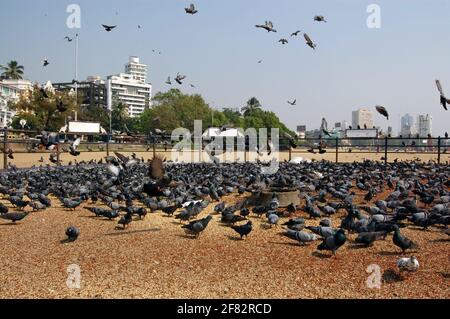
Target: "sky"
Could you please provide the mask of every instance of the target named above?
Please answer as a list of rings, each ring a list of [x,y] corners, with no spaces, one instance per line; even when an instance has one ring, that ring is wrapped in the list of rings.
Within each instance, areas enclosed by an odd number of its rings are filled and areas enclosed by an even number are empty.
[[[441,107],[434,79],[439,78],[445,90],[450,97],[450,20],[448,16],[450,1],[444,0],[313,0],[188,0],[16,0],[2,2],[0,6],[0,65],[16,59],[25,69],[25,77],[38,83],[72,81],[75,71],[75,43],[65,41],[64,37],[79,34],[79,80],[91,75],[104,76],[121,73],[130,55],[137,55],[149,68],[148,80],[153,84],[153,93],[170,89],[165,81],[169,75],[173,77],[179,72],[187,76],[185,84],[179,87],[184,93],[200,93],[210,105],[218,109],[225,107],[237,108],[243,106],[252,95],[259,99],[264,109],[273,111],[292,129],[304,123],[308,129],[319,128],[323,116],[330,124],[346,120],[351,124],[351,111],[365,107],[373,109],[375,113],[375,124],[385,129],[391,125],[397,133],[400,123],[400,117],[405,114],[430,114],[433,118],[433,135],[441,135],[450,129],[450,113]],[[65,23],[69,15],[66,10],[71,3],[81,7],[81,29],[69,29]],[[368,7],[371,3],[380,6],[381,27],[377,29],[367,27]],[[296,30],[306,32],[317,45],[316,51],[309,48],[302,37],[294,38],[289,35]],[[265,20],[271,20],[278,32],[274,33],[255,28],[255,24],[263,24]],[[384,105],[391,115],[388,120],[375,112],[374,105]],[[193,1],[199,12],[195,15],[189,15],[183,10]],[[111,32],[105,32],[100,24],[119,25]],[[314,15],[324,15],[328,23],[313,22]],[[46,57],[51,64],[43,69],[42,60]],[[277,42],[283,37],[290,42],[284,46]],[[297,106],[291,106],[286,102],[297,98]],[[160,55],[151,51],[162,51]]]

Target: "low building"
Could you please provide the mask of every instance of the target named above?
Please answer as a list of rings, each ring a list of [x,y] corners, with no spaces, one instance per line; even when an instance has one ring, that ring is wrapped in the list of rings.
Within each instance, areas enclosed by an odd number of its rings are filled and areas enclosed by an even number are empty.
[[[32,83],[27,80],[2,80],[0,83],[0,120],[3,127],[8,126],[16,113],[15,111],[9,109],[9,103],[13,103],[19,99],[21,95],[27,92],[32,89]]]

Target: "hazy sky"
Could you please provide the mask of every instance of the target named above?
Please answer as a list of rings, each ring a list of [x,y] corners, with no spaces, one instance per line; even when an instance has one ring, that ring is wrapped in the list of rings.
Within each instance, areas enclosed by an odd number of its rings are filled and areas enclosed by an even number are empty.
[[[427,113],[433,115],[433,134],[438,135],[450,129],[450,112],[445,112],[439,104],[439,98],[434,81],[438,77],[450,97],[450,0],[423,1],[415,0],[330,0],[326,1],[280,0],[194,0],[199,13],[193,16],[185,14],[184,9],[192,1],[164,0],[71,0],[16,0],[2,2],[0,13],[0,65],[14,58],[25,67],[26,79],[42,82],[70,81],[74,76],[74,44],[66,42],[63,38],[79,32],[79,78],[84,79],[89,75],[104,76],[121,72],[130,55],[137,55],[149,68],[149,80],[153,85],[153,93],[169,88],[163,81],[179,72],[187,75],[186,84],[180,88],[187,93],[199,92],[214,107],[242,107],[250,96],[257,96],[264,108],[274,111],[292,128],[299,124],[307,124],[308,129],[319,127],[321,118],[326,117],[329,124],[344,120],[351,122],[351,111],[361,107],[373,108],[377,104],[385,105],[392,116],[388,121],[377,114],[374,122],[384,128],[391,124],[397,132],[401,115]],[[366,22],[368,5],[376,3],[381,7],[381,29],[368,29]],[[73,3],[81,6],[81,29],[68,29],[66,7]],[[304,37],[290,38],[290,33],[299,29],[306,31],[317,45],[315,52],[305,45]],[[278,33],[269,33],[253,26],[271,19]],[[324,15],[329,23],[317,23],[312,20],[315,14]],[[119,25],[110,34],[104,31],[100,24]],[[41,64],[44,57],[49,58],[50,64],[45,70]],[[290,43],[284,46],[276,42],[281,38],[287,38]],[[285,102],[295,98],[299,101],[294,108]],[[161,55],[153,53],[152,49],[163,51]],[[189,88],[188,83],[196,84],[196,89]]]

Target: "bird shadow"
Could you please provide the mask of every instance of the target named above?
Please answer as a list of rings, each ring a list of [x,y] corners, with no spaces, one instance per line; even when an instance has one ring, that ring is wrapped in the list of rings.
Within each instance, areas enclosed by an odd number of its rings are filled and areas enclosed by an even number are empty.
[[[348,249],[356,250],[370,248],[370,246],[361,245],[355,244],[351,245],[346,246],[348,247]]]
[[[443,243],[450,242],[450,238],[448,239],[443,238],[439,239],[435,239],[430,242],[437,243]]]
[[[315,251],[311,253],[312,256],[324,259],[328,259],[332,257],[333,255],[323,253],[316,251]]]
[[[260,226],[261,229],[266,230],[272,229],[274,227],[272,227],[268,224],[265,223],[261,223]]]
[[[440,272],[440,273],[444,278],[449,279],[450,279],[450,273]]]
[[[160,231],[160,229],[158,228],[154,228],[138,230],[129,231],[125,231],[125,230],[121,228],[117,228],[117,230],[121,230],[120,231],[112,233],[108,233],[105,235],[109,236],[113,236],[128,235],[139,233],[154,232]]]
[[[10,222],[11,223],[6,223],[0,224],[0,226],[16,226],[20,224],[16,223]]]
[[[388,269],[383,273],[382,278],[382,280],[387,283],[393,283],[403,281],[404,279],[402,276],[392,269]]]
[[[305,245],[300,245],[299,243],[289,242],[276,242],[272,241],[268,243],[278,245],[293,246],[298,247],[307,246]]]
[[[243,239],[239,237],[228,235],[225,236],[230,240],[235,241],[242,241]]]
[[[403,254],[399,251],[381,251],[377,253],[378,255],[385,256],[397,256]]]
[[[64,244],[71,243],[75,241],[76,240],[74,240],[67,238],[59,241],[61,242],[59,243]]]

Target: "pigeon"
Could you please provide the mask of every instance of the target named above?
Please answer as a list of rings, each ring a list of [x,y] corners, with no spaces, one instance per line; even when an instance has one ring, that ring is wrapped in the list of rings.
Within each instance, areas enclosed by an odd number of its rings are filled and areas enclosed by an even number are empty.
[[[271,21],[265,21],[265,24],[263,25],[255,25],[256,28],[261,28],[267,30],[269,32],[276,32],[278,31],[274,29],[273,24]]]
[[[325,118],[322,118],[321,127],[321,131],[326,135],[330,137],[331,137],[331,135],[329,131],[328,130],[328,126],[327,122]]]
[[[67,111],[67,108],[61,100],[57,101],[56,105],[58,112],[63,113]]]
[[[298,30],[294,32],[291,34],[291,37],[295,36],[299,36],[298,35],[301,31],[302,30]]]
[[[169,76],[165,82],[166,84],[171,85],[172,84],[170,76]]]
[[[297,231],[300,231],[304,229],[306,225],[305,226],[305,222],[304,218],[298,217],[300,218],[291,219],[283,224],[283,225],[288,227],[289,229]]]
[[[295,98],[292,102],[288,101],[286,102],[292,106],[295,106],[297,101]]]
[[[284,45],[288,43],[288,40],[283,38],[278,41],[278,42],[282,43]]]
[[[69,148],[69,153],[73,156],[79,156],[80,154],[80,152],[76,150],[79,145],[80,145],[82,139],[78,138],[77,139],[73,141]]]
[[[67,36],[65,36],[65,37],[64,40],[65,38],[68,42],[72,42],[73,39]]]
[[[269,225],[270,223],[271,228],[272,226],[277,224],[279,220],[279,216],[277,214],[273,213],[272,213],[267,216],[268,220]]]
[[[197,9],[196,11],[195,5],[191,3],[189,7],[187,8],[185,8],[185,12],[188,14],[194,15],[195,14],[199,11]]]
[[[397,268],[398,266],[400,272],[417,272],[419,269],[419,262],[415,256],[411,256],[410,258],[401,258],[397,260]]]
[[[325,238],[336,235],[337,229],[333,229],[332,227],[314,226],[307,226],[305,228],[322,237]]]
[[[324,17],[324,16],[319,15],[314,17],[314,21],[321,22],[327,22]]]
[[[212,217],[213,216],[209,215],[207,217],[200,220],[193,221],[186,225],[183,225],[182,228],[186,229],[187,232],[190,233],[194,234],[196,238],[198,238],[201,232],[205,230],[212,218]]]
[[[311,242],[317,240],[319,237],[315,234],[310,233],[302,231],[297,231],[289,229],[286,229],[286,230],[282,235],[289,238],[297,241],[301,245],[305,245],[305,243]]]
[[[0,218],[11,221],[14,223],[23,219],[29,215],[29,212],[8,212],[10,213],[5,213],[0,215]]]
[[[310,47],[315,50],[315,49],[317,46],[306,33],[304,33],[304,37],[306,41],[306,44]]]
[[[436,83],[438,90],[440,94],[440,102],[443,107],[447,112],[448,108],[447,110],[447,104],[450,104],[450,99],[446,98],[446,96],[444,95],[442,87],[440,81],[436,79]]]
[[[241,239],[242,239],[248,236],[248,235],[252,230],[252,222],[250,221],[243,225],[232,225],[231,228],[239,234]]]
[[[10,159],[14,159],[13,153],[14,154],[12,149],[10,148],[8,148],[6,152],[7,153],[7,157]]]
[[[45,67],[49,65],[48,59],[46,57],[43,61],[43,67]]]
[[[73,226],[71,226],[67,228],[65,233],[68,238],[69,241],[75,241],[78,237],[80,233],[80,230],[77,228]]]
[[[337,232],[332,236],[331,236],[324,238],[323,242],[316,248],[319,250],[328,250],[332,251],[333,255],[336,255],[336,251],[346,242],[346,238],[345,231],[341,228],[337,230]]]
[[[408,249],[413,249],[418,248],[418,245],[406,237],[401,234],[399,229],[397,225],[394,232],[393,241],[393,243],[401,249],[403,253]]]
[[[116,26],[111,26],[102,24],[103,28],[108,32],[110,32],[115,28],[118,26],[114,25]]]
[[[378,105],[374,108],[376,108],[377,112],[384,116],[389,120],[389,116],[387,111],[385,107]]]
[[[123,229],[127,228],[128,226],[132,221],[132,214],[128,212],[125,216],[121,217],[122,218],[118,221],[118,225],[122,225]]]
[[[175,80],[178,84],[182,85],[182,81],[187,77],[183,75],[180,75],[178,72],[177,75],[175,79]]]
[[[355,240],[356,243],[365,245],[366,247],[370,246],[374,245],[373,244],[376,240],[385,239],[387,232],[385,231],[380,231],[378,232],[365,232],[359,233],[356,239]]]

